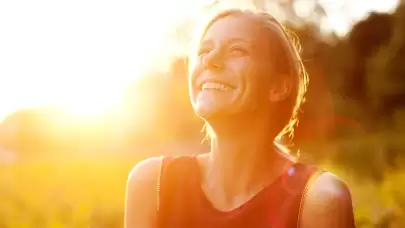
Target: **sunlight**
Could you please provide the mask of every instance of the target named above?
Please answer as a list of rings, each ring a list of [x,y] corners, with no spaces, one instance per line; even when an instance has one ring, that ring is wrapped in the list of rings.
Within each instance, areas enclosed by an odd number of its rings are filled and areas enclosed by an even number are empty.
[[[339,1],[333,0],[322,0],[321,3],[329,17],[321,24],[323,30],[332,30],[336,32],[340,36],[345,36],[350,30],[353,25],[360,20],[366,17],[369,13],[373,11],[382,12],[393,12],[396,8],[400,0],[368,0],[366,5],[364,0],[343,0]]]
[[[63,97],[55,104],[65,110],[65,111],[68,116],[76,117],[89,118],[97,117],[106,113],[114,108],[121,108],[122,104],[122,96],[117,92],[113,94],[101,90],[91,91],[91,96],[69,97]],[[77,94],[85,93],[84,91]]]
[[[69,112],[79,115],[98,115],[114,106],[122,100],[122,94],[127,86],[143,73],[144,68],[152,66],[159,69],[158,60],[171,45],[164,40],[164,35],[169,25],[188,11],[191,6],[190,1],[180,0],[168,2],[160,0],[157,8],[156,1],[152,2],[143,1],[139,3],[132,1],[111,2],[90,0],[82,1],[52,1],[42,0],[40,1],[5,1],[0,4],[0,29],[2,33],[0,40],[0,121],[8,114],[18,109],[50,104],[62,107]]]
[[[127,0],[116,2],[89,0],[56,1],[46,0],[32,1],[24,0],[2,1],[0,5],[0,67],[0,121],[9,114],[19,109],[51,104],[60,106],[70,112],[85,116],[98,115],[110,109],[121,102],[124,89],[149,68],[160,71],[167,66],[167,59],[178,48],[165,35],[170,27],[185,17],[198,17],[202,6],[213,2],[213,0],[132,1]],[[328,9],[330,17],[324,26],[332,27],[344,34],[350,27],[350,22],[344,20],[336,4],[329,4],[330,0],[324,0],[330,7]],[[369,7],[356,1],[350,8],[350,14],[360,15],[371,8],[390,9],[399,0],[388,0],[384,1],[370,1]]]

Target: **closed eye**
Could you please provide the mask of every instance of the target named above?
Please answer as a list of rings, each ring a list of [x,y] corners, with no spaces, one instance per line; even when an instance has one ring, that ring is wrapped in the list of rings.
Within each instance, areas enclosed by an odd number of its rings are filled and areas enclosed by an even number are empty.
[[[198,56],[201,56],[206,54],[210,52],[211,51],[207,48],[200,48],[198,51]]]
[[[229,53],[230,55],[238,57],[240,56],[244,56],[248,54],[248,50],[245,48],[237,46],[234,46],[230,48]]]

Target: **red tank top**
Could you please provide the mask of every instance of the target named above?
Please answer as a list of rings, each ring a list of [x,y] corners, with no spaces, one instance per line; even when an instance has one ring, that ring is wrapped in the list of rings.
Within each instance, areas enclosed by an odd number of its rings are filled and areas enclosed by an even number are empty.
[[[158,228],[250,228],[286,228],[299,227],[300,210],[305,190],[310,177],[319,171],[316,167],[309,166],[299,163],[294,164],[287,169],[276,181],[269,185],[247,202],[238,208],[228,212],[223,212],[214,208],[201,189],[200,170],[195,156],[185,157],[167,157],[163,159],[159,188],[158,217]]]

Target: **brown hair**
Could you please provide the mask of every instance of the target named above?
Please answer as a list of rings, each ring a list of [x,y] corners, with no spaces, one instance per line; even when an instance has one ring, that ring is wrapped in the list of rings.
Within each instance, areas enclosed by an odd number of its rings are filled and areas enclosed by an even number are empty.
[[[308,75],[305,69],[300,56],[300,45],[296,36],[283,27],[273,16],[265,12],[256,12],[248,10],[231,9],[221,12],[211,19],[206,25],[200,39],[204,36],[206,32],[214,23],[223,18],[230,16],[245,17],[263,27],[265,32],[276,45],[272,46],[272,50],[277,52],[277,57],[271,60],[277,63],[273,65],[276,67],[277,74],[292,76],[294,79],[294,84],[288,99],[280,103],[280,111],[276,114],[280,121],[276,121],[280,123],[277,130],[278,134],[276,139],[287,139],[292,140],[294,135],[294,130],[298,123],[298,116],[300,108],[305,100],[305,95],[309,81]],[[206,123],[203,130],[205,130],[209,139],[210,136],[210,128]]]

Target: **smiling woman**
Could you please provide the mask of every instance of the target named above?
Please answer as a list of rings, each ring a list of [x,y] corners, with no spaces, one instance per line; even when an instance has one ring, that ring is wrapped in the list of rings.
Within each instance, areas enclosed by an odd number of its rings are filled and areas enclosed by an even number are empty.
[[[214,17],[207,24],[198,40],[197,51],[190,53],[189,88],[189,96],[196,115],[202,119],[207,127],[210,141],[210,148],[208,152],[189,156],[149,158],[136,165],[130,174],[127,185],[125,222],[127,228],[141,227],[146,228],[156,227],[161,228],[212,227],[305,228],[355,228],[350,192],[344,182],[332,174],[312,165],[299,162],[291,155],[290,151],[277,140],[280,135],[292,137],[298,118],[298,111],[303,102],[308,82],[308,77],[299,54],[297,44],[287,30],[269,13],[236,9],[222,11]]]

